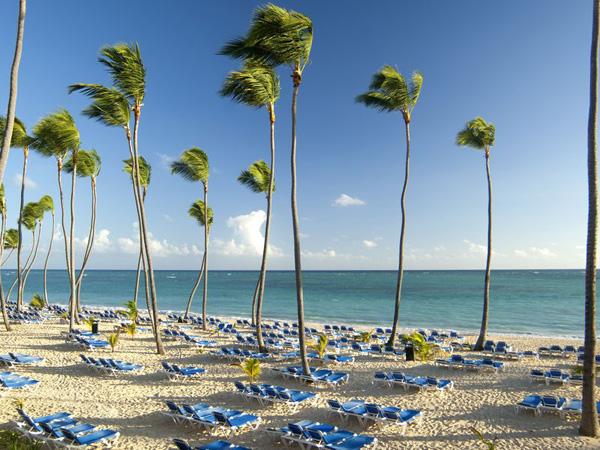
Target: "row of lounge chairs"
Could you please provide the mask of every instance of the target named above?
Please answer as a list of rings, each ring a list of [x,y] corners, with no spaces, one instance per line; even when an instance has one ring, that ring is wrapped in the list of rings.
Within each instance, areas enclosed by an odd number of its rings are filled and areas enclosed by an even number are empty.
[[[184,404],[180,406],[173,402],[167,400],[168,411],[163,413],[170,417],[177,423],[191,424],[197,426],[211,434],[215,434],[220,432],[227,436],[246,429],[256,430],[262,422],[261,418],[255,415],[243,413],[243,412],[220,407],[213,407],[206,404],[198,404],[194,405]]]
[[[268,428],[265,430],[268,436],[275,439],[280,439],[286,445],[293,443],[299,445],[301,449],[318,448],[322,448],[334,450],[356,450],[369,447],[373,449],[377,447],[378,440],[373,437],[360,434],[356,434],[349,431],[341,430],[334,426],[308,420],[304,420],[296,423],[289,423],[286,427],[276,428]]]
[[[256,400],[262,405],[273,404],[282,404],[289,407],[292,411],[296,411],[300,406],[307,405],[313,405],[320,400],[318,394],[296,390],[288,389],[281,387],[264,384],[252,384],[246,385],[242,382],[235,381],[236,392],[246,401],[251,399]]]
[[[537,352],[541,355],[566,357],[571,356],[575,356],[584,352],[584,346],[576,347],[572,345],[567,345],[563,347],[559,345],[552,345],[548,347],[539,347]]]
[[[345,384],[349,380],[349,376],[347,373],[339,372],[334,372],[330,370],[324,369],[317,370],[316,368],[311,368],[309,374],[305,374],[300,366],[289,366],[291,367],[277,368],[271,368],[272,372],[286,379],[292,379],[307,384],[333,386],[333,387]]]
[[[191,346],[203,348],[215,346],[217,342],[204,339],[202,336],[189,335],[187,332],[175,329],[164,328],[163,333],[166,339],[179,340]]]
[[[182,368],[175,364],[170,364],[166,362],[161,363],[164,371],[167,375],[170,380],[186,379],[193,378],[198,378],[206,373],[206,369],[193,366],[186,367]]]
[[[243,350],[236,348],[223,347],[219,350],[212,353],[220,358],[229,360],[234,361],[240,361],[240,362],[249,358],[253,358],[261,360],[273,357],[272,355],[267,353],[259,353],[247,350]]]
[[[410,388],[417,388],[419,391],[432,390],[439,392],[442,394],[454,388],[454,381],[443,379],[439,379],[432,377],[423,377],[407,375],[397,372],[390,373],[376,372],[372,383],[377,386],[389,387],[400,386],[407,390]]]
[[[138,364],[128,363],[108,358],[100,358],[96,359],[92,357],[89,357],[83,354],[79,354],[85,366],[95,371],[115,376],[124,373],[129,373],[137,371],[144,371],[144,366]]]
[[[40,383],[40,381],[24,376],[20,375],[10,372],[0,372],[0,395],[11,391],[17,389],[25,389],[29,391],[33,391],[37,388]]]
[[[582,414],[582,401],[579,399],[568,399],[551,395],[546,395],[542,396],[538,395],[529,395],[523,401],[516,403],[515,410],[517,414],[522,410],[534,411],[533,412],[535,416],[539,416],[545,413],[558,413],[562,419],[568,416],[576,416]],[[597,402],[597,409],[600,414],[600,402]]]
[[[175,438],[173,441],[176,446],[178,450],[251,450],[250,448],[241,446],[237,446],[226,441],[219,440],[205,445],[197,446],[192,446],[182,439]]]
[[[552,368],[546,371],[535,369],[530,370],[530,384],[534,381],[543,381],[547,386],[551,383],[559,383],[565,385],[570,383],[577,384],[583,384],[583,375],[572,375],[565,373],[561,370],[557,368]]]
[[[44,361],[44,358],[29,355],[21,354],[17,354],[10,352],[6,355],[0,355],[0,363],[11,367],[22,365],[32,365],[40,363]]]
[[[419,425],[422,421],[423,416],[421,412],[416,410],[406,410],[395,407],[385,407],[378,404],[370,403],[356,399],[343,403],[339,401],[327,399],[329,415],[336,415],[344,421],[348,421],[351,418],[356,418],[360,425],[367,426],[372,423],[379,425],[385,425],[390,424],[401,428],[403,436],[405,434],[407,426],[411,424]]]
[[[309,353],[307,356],[308,360],[314,362],[319,362],[324,364],[327,363],[331,363],[339,365],[351,364],[355,362],[355,358],[351,356],[347,356],[334,354],[325,354],[321,357],[316,353]]]
[[[116,430],[104,429],[99,430],[96,426],[86,423],[82,423],[72,417],[70,413],[63,412],[41,417],[33,418],[29,416],[21,409],[17,408],[21,421],[11,421],[11,425],[19,432],[33,440],[41,441],[49,446],[59,447],[69,449],[81,449],[91,446],[103,445],[109,447],[116,444],[120,434]]]
[[[506,367],[504,362],[500,362],[494,361],[490,358],[484,358],[480,360],[474,360],[466,359],[460,355],[454,355],[448,359],[436,359],[435,365],[447,368],[450,368],[458,370],[471,370],[475,371],[482,370],[490,370],[495,372],[504,371]]]

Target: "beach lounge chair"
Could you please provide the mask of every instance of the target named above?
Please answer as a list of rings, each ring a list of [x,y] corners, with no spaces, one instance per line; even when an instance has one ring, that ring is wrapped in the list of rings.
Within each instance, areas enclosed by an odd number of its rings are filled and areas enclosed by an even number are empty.
[[[530,372],[530,384],[534,381],[541,381],[547,384],[547,381],[546,372],[536,369],[532,369]]]
[[[564,356],[564,349],[559,345],[553,345],[548,349],[548,353],[553,356]]]
[[[490,358],[483,358],[483,359],[480,366],[482,369],[491,370],[495,372],[493,373],[497,373],[500,371],[505,371],[505,364],[502,362],[495,362]]]
[[[58,447],[60,447],[65,436],[63,429],[66,428],[72,433],[78,436],[96,431],[98,426],[86,423],[80,423],[73,419],[72,424],[62,423],[61,422],[41,423],[40,426],[44,431],[48,437],[49,441]]]
[[[570,383],[570,375],[562,372],[559,368],[551,368],[546,374],[546,384],[553,382],[560,383],[564,385]]]
[[[255,431],[262,422],[261,418],[255,415],[249,414],[240,414],[231,416],[222,412],[215,411],[213,414],[223,432],[227,436],[233,434],[242,429],[249,428]]]
[[[44,358],[33,356],[22,354],[16,354],[9,351],[9,356],[14,364],[23,365],[31,365],[39,363],[44,361]]]
[[[249,448],[240,446],[236,446],[228,442],[224,441],[214,441],[214,442],[204,445],[196,447],[190,450],[222,450],[226,449],[231,450],[250,450]]]
[[[348,439],[356,436],[356,434],[345,430],[337,430],[329,433],[325,433],[320,430],[316,428],[312,428],[308,427],[305,431],[310,441],[310,446],[313,446],[317,448],[321,448],[329,445],[333,445],[338,444]]]
[[[357,435],[341,442],[337,444],[331,444],[326,446],[325,449],[336,450],[357,450],[372,446],[373,449],[376,448],[378,441],[376,438],[370,436],[362,435]]]
[[[91,433],[78,436],[69,429],[65,428],[60,430],[64,433],[65,441],[63,444],[67,449],[82,449],[88,446],[102,444],[109,447],[115,444],[118,440],[120,433],[114,430],[107,429],[96,431]]]
[[[565,398],[549,395],[544,395],[541,399],[540,410],[542,413],[547,412],[560,413],[566,402]]]
[[[417,410],[400,410],[389,408],[384,408],[383,411],[386,419],[386,423],[392,423],[398,426],[402,427],[402,434],[405,434],[406,428],[409,424],[414,423],[418,425],[422,422],[423,416],[421,412]]]
[[[374,378],[372,381],[373,384],[378,387],[390,387],[393,382],[393,376],[390,374],[382,372],[377,372],[374,374]]]
[[[343,422],[347,422],[351,417],[356,418],[359,424],[363,424],[367,413],[364,401],[355,399],[344,403],[334,400],[327,400],[328,406],[328,411],[329,415],[337,414]]]
[[[533,411],[535,416],[542,414],[540,408],[542,401],[541,397],[538,395],[528,395],[523,401],[519,402],[515,405],[515,410],[518,415],[521,409],[529,410]]]

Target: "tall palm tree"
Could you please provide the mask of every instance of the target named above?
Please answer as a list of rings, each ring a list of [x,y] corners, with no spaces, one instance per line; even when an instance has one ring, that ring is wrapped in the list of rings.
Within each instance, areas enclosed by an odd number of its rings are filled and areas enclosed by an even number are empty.
[[[492,188],[489,163],[490,151],[495,141],[495,126],[491,123],[487,123],[482,117],[479,117],[467,123],[464,129],[459,132],[456,139],[456,144],[460,146],[473,148],[484,151],[488,189],[488,218],[486,267],[484,281],[484,297],[482,323],[479,336],[475,346],[475,350],[483,350],[483,345],[485,341],[487,332],[489,309],[489,293],[492,247]]]
[[[4,184],[0,182],[0,214],[1,218],[0,239],[0,264],[3,259],[3,253],[6,243],[5,239],[6,235],[6,222],[7,214]],[[4,295],[2,281],[2,265],[0,265],[0,307],[6,331],[12,331],[9,321]]]
[[[142,190],[142,203],[144,203],[147,195],[147,191],[151,180],[151,174],[152,170],[151,166],[144,157],[139,157],[138,165],[140,172],[140,179]],[[134,297],[133,301],[137,306],[139,287],[139,283],[141,271],[142,259],[143,252],[142,245],[142,240],[140,236],[140,251],[138,259],[137,269],[135,283]],[[131,158],[122,161],[126,164],[125,165],[123,170],[131,175],[133,172],[133,163]],[[147,287],[148,289],[147,276],[145,273],[146,296],[148,299]]]
[[[76,84],[69,87],[69,92],[80,91],[94,100],[92,104],[82,112],[89,117],[95,119],[108,126],[118,126],[123,128],[126,134],[129,148],[129,154],[133,162],[133,168],[132,177],[135,203],[139,221],[141,240],[143,248],[143,264],[148,277],[150,300],[151,306],[149,310],[152,320],[152,325],[158,354],[165,354],[159,328],[157,299],[155,282],[144,205],[141,200],[142,196],[139,163],[138,132],[142,106],[146,91],[146,70],[144,66],[138,44],[127,44],[122,43],[112,46],[107,46],[101,49],[99,61],[107,70],[111,76],[114,87],[108,88],[98,84]],[[133,130],[130,125],[131,113],[133,111]]]
[[[172,162],[171,169],[172,174],[179,174],[186,180],[194,182],[201,182],[203,186],[204,196],[203,204],[204,210],[204,217],[209,217],[207,200],[208,190],[208,179],[210,174],[208,157],[206,153],[197,147],[193,147],[183,152],[179,160]],[[206,325],[207,321],[206,314],[207,292],[208,286],[207,274],[208,264],[208,231],[209,227],[205,227],[204,240],[205,242],[203,264],[204,268],[203,303],[202,309],[203,321],[203,329],[206,330]]]
[[[19,238],[20,243],[22,240],[22,222],[20,219],[23,213],[24,203],[25,186],[29,148],[32,139],[27,134],[26,127],[23,122],[14,116],[14,124],[10,146],[12,148],[21,148],[23,151],[23,165],[21,179],[20,201],[18,226]],[[17,307],[20,311],[23,306],[22,290],[21,288],[22,284],[23,270],[21,262],[22,248],[20,244],[17,249],[17,268],[18,292]],[[7,121],[5,117],[0,116],[0,129],[5,129]]]
[[[0,267],[3,267],[10,257],[14,252],[18,246],[18,240],[19,242],[18,233],[18,229],[9,229],[4,232],[3,237],[4,241],[3,250],[10,250],[9,254],[5,257],[3,261],[1,262]]]
[[[73,172],[71,183],[71,219],[70,234],[67,234],[66,225],[64,199],[62,181],[62,169],[65,158],[70,154],[76,155],[80,144],[79,132],[73,118],[67,110],[63,108],[44,117],[34,126],[32,147],[41,155],[45,157],[55,157],[57,162],[58,183],[61,211],[61,222],[65,248],[66,265],[69,277],[71,294],[70,299],[69,329],[71,330],[76,320],[75,306],[74,302],[76,293],[74,263],[74,253],[73,249],[75,218],[74,205],[76,168]],[[77,161],[76,156],[73,161],[75,166]]]
[[[373,75],[372,81],[367,92],[356,97],[356,102],[375,108],[382,112],[399,112],[402,116],[405,126],[406,148],[404,174],[404,181],[401,196],[401,224],[399,250],[399,265],[396,288],[393,326],[388,345],[393,346],[397,335],[404,267],[404,245],[406,222],[405,200],[409,177],[410,161],[410,124],[413,110],[420,95],[423,79],[422,75],[418,72],[414,72],[409,84],[400,73],[387,64],[378,72]]]
[[[252,163],[248,170],[243,170],[238,178],[239,182],[249,188],[252,192],[266,194],[267,200],[267,214],[265,228],[265,240],[263,250],[261,268],[258,283],[258,295],[255,321],[257,329],[257,334],[259,349],[262,352],[266,351],[262,338],[261,331],[261,318],[262,304],[266,274],[266,265],[270,227],[271,209],[271,200],[272,194],[275,190],[273,175],[272,171],[263,160]]]
[[[16,105],[17,99],[18,75],[22,50],[24,30],[24,25],[26,10],[26,0],[19,0],[19,11],[16,43],[10,78],[10,86],[5,128],[0,129],[1,136],[12,136],[15,119]],[[2,183],[5,170],[8,159],[10,147],[10,141],[3,139],[0,152],[0,183]]]
[[[75,302],[77,311],[79,311],[81,306],[80,292],[86,266],[92,250],[95,236],[97,196],[96,182],[101,169],[101,159],[99,154],[93,148],[89,151],[81,150],[77,151],[77,176],[83,178],[90,178],[91,186],[91,205],[90,228],[85,251],[80,271],[76,279],[76,297]],[[70,157],[64,165],[63,170],[67,173],[72,173],[74,166],[74,158]]]
[[[306,16],[293,10],[289,10],[270,4],[255,9],[250,28],[244,37],[233,39],[224,46],[219,53],[236,58],[265,62],[275,66],[289,66],[292,70],[293,87],[292,102],[292,124],[291,169],[292,184],[291,189],[291,201],[294,249],[295,275],[298,318],[300,351],[303,370],[308,371],[309,367],[307,356],[304,323],[304,301],[302,281],[300,238],[296,193],[297,189],[296,174],[296,124],[298,91],[302,80],[303,72],[309,60],[313,39],[313,25],[311,20]]]
[[[9,300],[14,287],[17,286],[17,297],[22,296],[22,292],[24,288],[26,275],[34,258],[34,256],[37,252],[37,246],[39,243],[39,239],[36,239],[36,235],[39,236],[36,231],[40,214],[40,208],[36,202],[29,202],[24,207],[19,220],[24,228],[32,232],[32,246],[28,256],[23,266],[22,274],[21,278],[17,277],[13,282],[7,294],[7,300]]]
[[[36,224],[38,228],[37,237],[37,241],[35,241],[35,232],[34,234],[34,239],[35,249],[29,263],[25,268],[20,293],[22,299],[25,286],[37,256],[42,235],[43,227],[43,218],[45,211],[44,206],[39,202],[29,202],[24,209],[23,216],[27,229],[33,229],[34,233]]]
[[[209,207],[205,209],[205,204],[201,199],[192,204],[188,212],[189,216],[196,220],[200,226],[202,226],[207,230],[207,234],[210,235],[210,229],[213,223],[213,210]],[[187,318],[190,312],[193,299],[196,291],[202,279],[206,264],[206,249],[203,255],[201,267],[194,286],[190,294],[186,308],[185,317]],[[208,213],[208,224],[206,219],[205,211]],[[202,310],[205,310],[204,306]]]
[[[596,346],[596,286],[598,222],[598,178],[597,145],[598,93],[598,58],[600,34],[599,26],[600,0],[593,0],[593,23],[590,65],[591,69],[590,80],[590,102],[588,122],[588,193],[589,199],[587,241],[586,276],[585,285],[585,328],[582,395],[582,417],[579,429],[581,435],[596,437],[600,435],[596,402],[596,368],[595,364]]]
[[[50,212],[52,216],[52,225],[51,232],[50,241],[44,264],[43,275],[43,280],[44,300],[47,306],[50,305],[48,296],[47,287],[47,272],[48,264],[52,248],[54,238],[55,228],[55,214],[53,198],[48,195],[45,195],[40,199],[39,203],[44,212]]]
[[[272,192],[274,188],[275,135],[274,131],[275,123],[275,103],[279,98],[281,90],[279,77],[275,72],[273,66],[248,59],[244,64],[242,71],[232,71],[228,76],[220,93],[223,96],[229,96],[235,101],[254,108],[266,107],[269,114],[271,162],[266,189],[259,191],[267,193],[267,213],[263,256],[259,278],[252,305],[252,322],[256,324],[259,347],[261,351],[265,351],[260,328],[259,315],[255,315],[256,310],[261,311],[264,288],[264,282],[266,275],[266,264],[268,248],[268,236],[270,228],[270,222],[272,211]]]

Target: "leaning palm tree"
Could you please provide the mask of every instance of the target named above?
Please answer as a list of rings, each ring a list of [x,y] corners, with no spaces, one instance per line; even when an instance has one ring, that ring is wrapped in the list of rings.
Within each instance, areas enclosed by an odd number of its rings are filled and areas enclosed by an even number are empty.
[[[138,163],[140,174],[140,179],[142,190],[142,203],[144,203],[146,198],[148,189],[151,179],[151,174],[152,170],[151,166],[144,157],[139,157]],[[138,259],[137,269],[135,283],[134,297],[133,301],[137,306],[139,287],[139,282],[141,273],[142,257],[143,253],[142,244],[142,239],[140,239],[140,251]],[[126,164],[125,165],[123,170],[131,175],[133,172],[133,163],[131,158],[122,161]],[[148,290],[147,276],[145,273],[146,297],[148,298],[147,288]]]
[[[213,210],[209,207],[206,209],[208,217],[208,222],[206,221],[205,210],[205,203],[201,200],[194,202],[188,211],[189,216],[196,220],[199,225],[205,227],[208,236],[209,236],[211,227],[213,223]],[[203,277],[204,271],[206,264],[206,249],[203,256],[200,270],[194,286],[190,294],[186,308],[185,317],[187,318],[190,313],[192,302],[197,289]],[[204,302],[203,304],[203,312],[206,308]]]
[[[267,200],[267,214],[265,228],[265,235],[261,267],[257,288],[257,293],[255,293],[256,307],[256,314],[253,318],[257,328],[257,339],[260,352],[265,352],[266,348],[263,343],[261,331],[261,318],[262,304],[266,274],[266,264],[268,248],[270,226],[271,210],[271,198],[272,194],[275,190],[273,175],[272,171],[263,160],[252,163],[248,170],[243,170],[238,178],[239,182],[249,188],[252,192],[266,194]],[[253,315],[254,313],[254,304],[253,306]]]
[[[3,261],[1,262],[0,267],[3,267],[10,257],[14,252],[18,246],[19,239],[18,234],[18,229],[9,229],[4,232],[3,237],[4,241],[3,250],[10,250],[9,254],[5,257]]]
[[[37,251],[37,244],[39,244],[39,239],[36,239],[36,235],[39,236],[36,231],[40,214],[40,209],[36,202],[29,202],[24,206],[23,211],[19,220],[24,228],[32,233],[32,245],[28,256],[24,264],[21,278],[17,277],[13,282],[7,294],[7,300],[10,300],[13,288],[17,286],[17,297],[22,296],[25,283],[25,277]]]
[[[71,294],[70,299],[69,329],[73,328],[76,318],[74,301],[76,292],[74,264],[74,251],[73,247],[74,237],[75,216],[74,207],[76,170],[73,170],[71,192],[71,219],[70,234],[67,234],[66,229],[65,209],[62,182],[62,169],[65,158],[70,154],[76,156],[80,144],[79,133],[73,118],[67,110],[61,109],[41,119],[35,126],[33,130],[33,141],[32,146],[39,154],[45,157],[55,157],[57,162],[58,183],[61,211],[61,222],[65,248],[66,265],[69,277]],[[76,157],[74,163],[76,167]]]
[[[79,91],[93,99],[93,103],[83,111],[84,115],[97,120],[108,126],[122,127],[125,131],[129,149],[129,154],[133,162],[132,177],[135,203],[139,221],[141,239],[143,250],[143,265],[148,276],[149,294],[149,310],[152,320],[152,326],[158,354],[165,354],[159,328],[157,296],[145,212],[145,208],[141,199],[142,195],[139,162],[138,131],[141,114],[141,110],[146,91],[146,72],[138,45],[121,43],[113,46],[107,46],[101,49],[99,61],[108,71],[113,81],[114,87],[110,88],[97,84],[77,84],[69,86],[69,92]],[[132,111],[133,113],[133,129],[130,125]]]
[[[36,224],[36,222],[38,227],[37,240],[35,243],[35,249],[30,261],[25,270],[21,286],[20,296],[23,297],[23,292],[34,263],[37,257],[38,252],[43,230],[43,218],[46,211],[45,205],[39,202],[44,198],[37,202],[28,203],[27,205],[29,209],[25,208],[24,213],[25,221]]]
[[[306,15],[270,4],[255,9],[251,25],[246,36],[232,40],[221,49],[220,53],[236,58],[265,62],[274,66],[289,66],[292,70],[293,87],[292,104],[291,186],[291,202],[294,248],[295,275],[301,359],[303,370],[308,371],[309,367],[307,356],[304,323],[304,303],[302,281],[300,240],[296,194],[296,123],[298,90],[302,81],[303,72],[309,60],[313,39],[313,23]]]
[[[91,186],[91,209],[90,230],[88,236],[86,247],[80,270],[76,280],[76,296],[75,300],[76,310],[79,311],[81,306],[80,292],[86,266],[91,253],[95,237],[96,217],[97,192],[96,188],[97,178],[101,169],[101,159],[98,153],[93,149],[89,151],[81,150],[77,151],[77,176],[83,178],[90,178]],[[74,166],[74,159],[72,156],[64,165],[63,170],[68,173],[72,173]]]
[[[14,124],[10,146],[12,148],[20,148],[23,152],[23,165],[21,179],[20,201],[18,227],[19,237],[19,242],[22,242],[22,222],[20,219],[23,213],[25,190],[25,186],[29,148],[32,139],[27,135],[26,127],[23,122],[14,116]],[[17,307],[20,311],[23,307],[22,288],[21,290],[23,276],[22,259],[22,247],[20,244],[17,249],[17,266],[18,292]],[[0,129],[6,129],[6,121],[5,117],[0,116]],[[0,136],[1,140],[4,137]]]
[[[48,307],[50,305],[49,301],[47,289],[47,272],[48,264],[52,248],[54,238],[55,228],[55,214],[53,198],[48,195],[46,195],[41,198],[39,202],[40,206],[44,212],[50,212],[52,216],[52,225],[51,232],[50,241],[44,264],[43,275],[43,281],[44,299]]]
[[[22,50],[24,30],[24,25],[26,10],[26,0],[20,0],[16,43],[10,78],[10,86],[7,111],[7,120],[5,128],[0,129],[1,136],[12,136],[15,118],[17,95],[18,75]],[[10,141],[3,139],[0,152],[0,183],[2,183],[5,170],[8,159],[10,147]]]
[[[478,117],[467,123],[464,129],[459,132],[456,139],[456,144],[460,146],[473,148],[484,151],[487,178],[488,192],[488,218],[487,241],[487,250],[486,265],[484,281],[484,297],[482,322],[479,336],[475,345],[475,350],[483,350],[483,345],[485,341],[487,332],[489,309],[489,293],[492,247],[492,190],[489,161],[491,147],[495,144],[495,126],[491,123],[487,123],[482,117]]]
[[[271,65],[250,60],[245,62],[241,71],[232,71],[228,76],[220,93],[223,96],[229,96],[236,102],[255,108],[266,107],[269,114],[271,162],[269,176],[266,180],[266,188],[254,192],[262,192],[267,194],[267,212],[264,248],[260,274],[255,291],[252,307],[252,322],[257,325],[257,332],[259,347],[263,352],[264,347],[260,330],[260,321],[254,311],[261,311],[266,273],[266,264],[268,248],[268,241],[270,226],[270,220],[272,212],[272,192],[274,188],[274,171],[275,149],[274,129],[275,125],[275,103],[279,98],[281,89],[279,77]],[[255,171],[260,170],[256,167]]]
[[[595,363],[596,351],[596,287],[598,220],[598,177],[597,144],[598,94],[598,58],[600,35],[599,23],[600,17],[600,0],[593,0],[593,21],[592,40],[590,64],[591,68],[590,81],[590,102],[588,124],[588,211],[587,249],[585,291],[585,328],[582,395],[582,417],[579,429],[581,435],[596,437],[600,436],[596,399],[596,367]]]
[[[386,65],[378,72],[374,74],[372,81],[367,92],[356,97],[356,102],[378,109],[383,112],[399,112],[402,116],[405,125],[406,147],[404,181],[401,196],[401,224],[399,250],[399,265],[396,288],[393,326],[388,345],[393,346],[397,335],[404,267],[404,244],[406,221],[405,199],[408,184],[410,163],[410,125],[412,113],[420,94],[423,78],[419,72],[414,72],[411,78],[411,82],[407,83],[402,75],[390,66]]]
[[[0,238],[0,264],[3,258],[3,253],[6,243],[5,239],[6,235],[6,222],[7,214],[4,184],[0,182],[0,215],[1,219]],[[2,273],[1,271],[2,265],[0,265],[0,307],[5,327],[7,331],[12,331],[9,321],[4,295],[2,281]]]
[[[203,204],[204,210],[204,217],[209,217],[207,200],[208,190],[208,179],[210,174],[208,157],[206,153],[197,147],[193,147],[183,152],[179,160],[172,162],[171,169],[172,174],[179,174],[186,180],[194,182],[201,182],[203,186],[204,196]],[[205,227],[204,240],[204,254],[203,263],[204,269],[203,302],[202,312],[203,318],[203,329],[206,330],[206,325],[207,321],[206,314],[207,292],[208,286],[207,274],[208,262],[208,232],[209,227]]]

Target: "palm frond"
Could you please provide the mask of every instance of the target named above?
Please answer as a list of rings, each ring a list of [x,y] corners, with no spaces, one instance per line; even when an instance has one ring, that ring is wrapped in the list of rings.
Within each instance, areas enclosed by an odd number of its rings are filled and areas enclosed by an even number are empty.
[[[279,77],[275,72],[272,66],[270,65],[251,60],[246,62],[240,71],[231,71],[225,81],[223,87],[219,92],[220,96],[231,97],[236,103],[243,103],[252,107],[259,108],[276,102],[279,97],[281,90]]]
[[[17,229],[9,229],[5,232],[4,237],[4,249],[15,249],[18,247],[19,239],[19,234]]]
[[[129,123],[131,116],[131,105],[127,97],[121,92],[115,88],[109,88],[99,84],[82,84],[69,85],[68,93],[80,92],[93,100],[91,104],[82,111],[82,114],[89,118],[93,119],[108,126],[124,126]]]
[[[205,218],[204,209],[205,208],[203,200],[198,200],[192,204],[188,211],[189,216],[196,220],[200,226],[206,226],[206,222]],[[211,207],[207,207],[207,214],[209,219],[208,228],[212,227],[214,217],[213,216],[213,211]]]
[[[491,123],[487,123],[482,117],[478,117],[466,123],[465,128],[458,133],[456,140],[456,145],[466,147],[470,147],[475,149],[484,150],[494,145],[495,141],[495,126]]]
[[[101,49],[100,53],[99,62],[104,65],[111,76],[114,84],[130,101],[140,103],[143,101],[145,95],[146,81],[146,70],[143,63],[139,46],[137,43],[119,43],[112,46],[106,46]]]
[[[185,179],[189,181],[199,181],[206,183],[210,175],[208,157],[206,153],[197,147],[193,147],[183,152],[179,160],[175,161],[171,164],[171,173],[180,175]]]
[[[50,156],[63,157],[70,151],[75,151],[79,149],[80,141],[79,132],[76,126],[73,118],[66,109],[62,108],[60,110],[49,114],[41,119],[33,128],[33,141],[31,146],[43,156],[49,157]]]
[[[53,211],[54,209],[54,203],[52,197],[49,195],[43,195],[45,196],[41,197],[39,201],[37,202],[43,213]]]
[[[93,149],[88,151],[82,150],[77,150],[77,176],[83,178],[91,177],[95,178],[99,175],[101,168],[101,159],[98,153]],[[72,154],[63,166],[63,170],[67,173],[73,173],[73,156]]]
[[[32,141],[31,137],[27,135],[26,125],[19,119],[15,116],[14,121],[12,136],[11,141],[11,147],[16,148],[25,148],[30,146]],[[4,116],[0,116],[0,146],[3,144],[6,127],[6,119]]]
[[[271,171],[268,165],[262,160],[252,163],[248,170],[242,171],[237,180],[242,184],[249,188],[253,193],[268,193],[269,189],[269,184],[271,175]],[[273,191],[275,191],[275,185],[273,185]]]
[[[43,216],[43,212],[37,202],[28,202],[23,208],[20,220],[21,224],[27,229],[31,231],[34,230],[37,225],[37,221]]]
[[[422,75],[418,72],[412,74],[410,86],[406,81],[402,75],[395,69],[389,65],[386,65],[378,72],[373,75],[371,83],[367,92],[356,97],[355,102],[363,104],[368,107],[372,107],[378,109],[382,112],[400,112],[409,114],[416,105],[421,89],[423,81]]]
[[[149,164],[143,156],[138,156],[138,163],[141,186],[145,188],[149,186],[151,179],[152,166]],[[129,159],[123,160],[125,164],[123,170],[128,173],[131,174],[133,170],[133,162],[132,158],[127,158]]]

